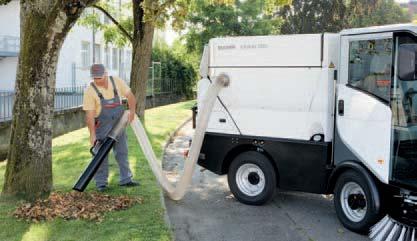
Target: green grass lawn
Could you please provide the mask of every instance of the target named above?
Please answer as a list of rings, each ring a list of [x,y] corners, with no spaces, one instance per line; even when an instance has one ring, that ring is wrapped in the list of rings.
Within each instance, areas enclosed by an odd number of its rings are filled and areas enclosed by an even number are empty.
[[[160,201],[160,189],[140,149],[132,130],[128,127],[129,151],[130,165],[136,180],[140,181],[141,185],[139,188],[124,188],[118,187],[118,167],[111,153],[110,164],[109,189],[107,193],[113,195],[124,195],[139,196],[144,199],[144,203],[124,211],[112,212],[106,214],[103,222],[81,221],[76,220],[66,221],[60,218],[50,222],[43,222],[36,224],[18,220],[11,215],[19,201],[12,198],[0,197],[0,241],[16,240],[29,241],[52,240],[56,241],[71,240],[77,241],[106,240],[122,241],[129,240],[171,240],[171,233],[164,221],[164,211]],[[88,130],[84,128],[53,139],[53,175],[55,191],[68,192],[90,160]],[[168,136],[179,125],[189,117],[191,113],[190,109],[194,102],[190,101],[151,109],[146,111],[146,128],[157,156],[162,158],[163,146]],[[0,189],[3,185],[5,168],[5,163],[0,163]],[[90,192],[96,190],[92,181],[86,191]]]

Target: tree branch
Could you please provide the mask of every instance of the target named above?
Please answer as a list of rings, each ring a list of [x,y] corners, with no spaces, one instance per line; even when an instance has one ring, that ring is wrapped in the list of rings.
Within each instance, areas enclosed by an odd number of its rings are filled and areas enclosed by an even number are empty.
[[[119,29],[123,34],[124,35],[128,38],[131,43],[133,43],[133,37],[128,32],[117,20],[112,17],[110,13],[100,6],[96,5],[91,6],[99,10],[109,18]]]

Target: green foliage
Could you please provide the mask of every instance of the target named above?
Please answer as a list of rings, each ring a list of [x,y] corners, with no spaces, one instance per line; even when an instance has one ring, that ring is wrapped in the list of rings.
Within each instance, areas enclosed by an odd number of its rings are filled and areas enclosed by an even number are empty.
[[[364,27],[369,26],[389,24],[409,22],[410,18],[407,12],[402,9],[394,0],[330,0],[293,0],[292,5],[283,7],[279,10],[279,14],[285,19],[280,32],[287,34],[308,33],[337,32],[345,28]]]
[[[158,61],[162,63],[162,79],[169,80],[173,80],[177,89],[176,90],[177,93],[183,95],[188,99],[194,98],[193,92],[198,78],[196,70],[195,62],[192,56],[188,55],[185,48],[181,48],[178,44],[171,48],[164,44],[160,44],[160,46],[153,49],[152,56],[152,61]]]
[[[377,0],[371,11],[372,12],[364,12],[367,14],[352,14],[348,20],[348,24],[346,24],[350,27],[362,27],[378,25],[393,24],[411,22],[411,17],[407,11],[403,9],[393,0]]]
[[[114,43],[120,47],[131,44],[129,38],[119,30],[122,28],[132,37],[134,36],[134,22],[132,2],[125,2],[119,6],[115,1],[100,1],[97,5],[109,13],[116,21],[120,26],[115,25],[113,22],[107,23],[103,23],[100,19],[99,9],[94,9],[83,15],[83,17],[79,22],[81,25],[103,31],[106,43]],[[167,0],[163,1],[143,0],[141,4],[144,11],[143,22],[150,22],[160,29],[163,29],[168,21],[171,20],[171,23],[174,29],[179,30],[184,28],[184,21],[188,11],[191,0]]]
[[[189,8],[190,4],[191,4],[191,0],[167,0],[163,1],[147,0],[143,0],[142,5],[145,14],[144,19],[145,22],[152,22],[157,28],[162,29],[164,28],[167,21],[172,19],[172,24],[173,28],[178,30],[184,28],[184,20]]]
[[[5,5],[9,3],[10,2],[12,1],[10,0],[0,0],[0,5]]]
[[[282,7],[279,11],[279,15],[283,17],[285,20],[280,31],[284,34],[318,33],[323,32],[337,32],[341,30],[343,25],[343,20],[340,15],[345,11],[345,5],[339,0],[293,0],[292,5]]]
[[[281,18],[273,14],[275,8],[290,1],[276,0],[252,0],[220,1],[195,0],[189,11],[187,18],[188,28],[188,32],[185,36],[187,43],[187,48],[192,51],[201,53],[205,44],[207,44],[210,39],[215,37],[228,36],[263,35],[274,34],[278,34],[282,22]]]
[[[106,43],[112,43],[119,47],[125,46],[131,44],[129,38],[125,35],[120,32],[119,27],[109,20],[108,19],[109,23],[101,21],[101,16],[103,15],[100,10],[92,8],[86,12],[78,22],[79,25],[85,26],[91,29],[95,29],[103,32],[104,39]],[[132,7],[130,2],[122,4],[120,7],[115,4],[111,1],[101,1],[97,5],[101,7],[111,15],[130,36],[133,36],[133,24]]]

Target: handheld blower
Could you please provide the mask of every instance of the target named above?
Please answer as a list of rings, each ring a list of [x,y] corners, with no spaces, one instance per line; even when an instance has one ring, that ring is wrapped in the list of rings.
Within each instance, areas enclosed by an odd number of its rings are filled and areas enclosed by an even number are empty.
[[[74,186],[72,190],[83,192],[95,174],[113,146],[118,140],[119,135],[123,129],[127,126],[128,120],[128,111],[125,111],[116,124],[109,133],[104,139],[98,142],[97,140],[95,144],[90,150],[93,156],[93,158]]]

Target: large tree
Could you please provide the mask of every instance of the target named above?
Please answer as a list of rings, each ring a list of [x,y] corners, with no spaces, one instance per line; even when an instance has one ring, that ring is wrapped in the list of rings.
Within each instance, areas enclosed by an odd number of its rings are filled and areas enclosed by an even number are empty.
[[[410,22],[410,16],[393,0],[352,0],[348,1],[344,0],[293,0],[292,5],[281,8],[277,14],[285,19],[281,29],[281,33],[288,34],[314,33],[329,32],[337,32],[345,28],[362,27],[377,25]]]
[[[281,18],[273,14],[277,8],[291,2],[286,0],[252,0],[218,1],[194,0],[187,18],[188,31],[185,36],[188,49],[197,53],[201,53],[205,44],[213,37],[229,36],[262,35],[275,34],[279,33],[280,26],[282,22]]]
[[[152,52],[152,46],[155,28],[164,26],[167,20],[171,18],[174,28],[180,28],[190,0],[166,0],[162,1],[148,0],[132,0],[130,4],[125,4],[118,9],[114,5],[104,2],[93,6],[106,15],[115,25],[110,25],[104,24],[98,21],[98,16],[93,14],[85,17],[83,23],[88,26],[98,28],[104,31],[104,36],[107,42],[113,42],[122,45],[129,44],[132,48],[132,69],[130,79],[130,86],[138,102],[136,111],[143,120],[145,113],[146,85]],[[125,10],[128,9],[133,12],[130,16],[116,16],[121,9]]]
[[[370,10],[366,11],[361,11],[356,8],[353,10],[348,11],[348,15],[347,22],[345,27],[365,27],[370,26],[391,24],[406,23],[411,21],[411,17],[407,10],[401,8],[398,3],[393,0],[375,0]]]
[[[22,195],[28,199],[32,199],[41,196],[50,192],[52,188],[52,160],[51,156],[52,124],[54,105],[55,83],[57,63],[61,47],[68,32],[79,17],[85,7],[93,4],[96,0],[85,0],[81,2],[70,0],[20,0],[20,53],[15,86],[16,96],[13,112],[13,118],[10,145],[3,189],[3,194]],[[8,3],[12,0],[0,0],[0,6]]]
[[[292,5],[285,6],[279,11],[278,15],[284,17],[284,22],[280,31],[284,34],[301,33],[333,32],[338,32],[342,28],[344,19],[340,16],[345,12],[346,6],[344,5],[342,0],[293,0]]]

